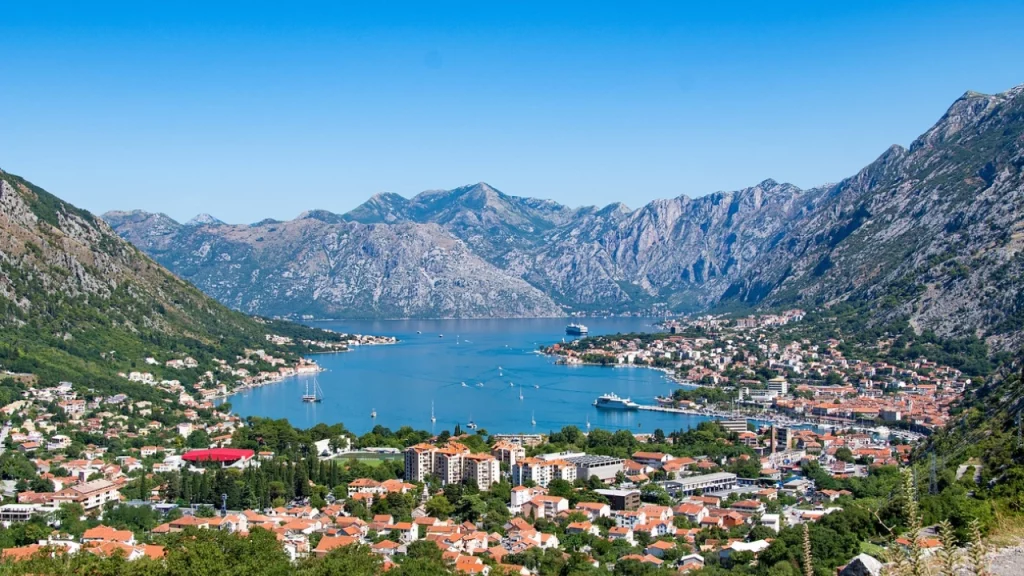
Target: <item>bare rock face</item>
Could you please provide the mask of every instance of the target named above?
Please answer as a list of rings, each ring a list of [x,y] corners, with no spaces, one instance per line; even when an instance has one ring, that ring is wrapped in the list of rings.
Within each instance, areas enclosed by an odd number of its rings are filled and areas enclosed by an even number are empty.
[[[804,303],[827,306],[844,301],[863,303],[878,317],[908,317],[913,325],[945,335],[973,334],[1001,339],[1019,332],[1024,324],[1024,296],[1021,289],[1024,264],[1024,88],[993,96],[968,93],[954,103],[940,121],[906,150],[895,146],[858,174],[826,190],[813,210],[790,226],[777,248],[759,258],[756,272],[735,283],[731,296],[763,304]]]
[[[1024,195],[1021,172],[1024,167],[1024,86],[994,96],[968,92],[907,150],[895,145],[857,174],[839,183],[805,190],[771,180],[738,191],[658,200],[634,210],[623,205],[571,208],[549,201],[507,195],[484,183],[448,190],[426,191],[410,199],[394,194],[379,194],[346,215],[314,210],[291,222],[266,221],[249,226],[230,226],[210,219],[181,225],[161,215],[132,212],[105,215],[117,232],[224,303],[249,312],[338,316],[543,316],[575,311],[702,310],[725,304],[767,308],[781,305],[830,306],[846,301],[863,309],[867,320],[906,318],[916,327],[947,335],[978,335],[1006,344],[1018,337],[1024,322],[1024,299],[1021,289]]]
[[[555,316],[563,314],[550,298],[524,280],[499,269],[474,254],[465,243],[435,224],[366,224],[348,222],[322,211],[313,211],[288,222],[263,222],[252,225],[162,226],[164,219],[136,214],[131,219],[120,216],[110,219],[124,236],[222,302],[242,311],[274,315],[307,314],[319,317],[432,317]],[[158,230],[150,226],[152,222],[162,223]]]

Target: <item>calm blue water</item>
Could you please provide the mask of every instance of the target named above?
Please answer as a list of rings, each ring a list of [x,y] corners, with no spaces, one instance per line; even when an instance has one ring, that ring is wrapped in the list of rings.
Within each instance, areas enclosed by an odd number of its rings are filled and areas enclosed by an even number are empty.
[[[361,434],[378,424],[395,429],[403,425],[438,432],[472,420],[491,433],[546,432],[572,424],[584,430],[588,417],[592,428],[621,429],[649,432],[659,427],[667,432],[695,426],[703,417],[641,411],[633,412],[599,411],[590,404],[599,396],[610,391],[643,404],[653,404],[653,398],[678,387],[658,371],[644,368],[576,367],[556,365],[552,358],[535,353],[538,345],[562,341],[566,319],[506,319],[498,320],[323,321],[314,325],[341,332],[392,335],[401,339],[396,345],[357,347],[352,352],[315,355],[315,360],[328,370],[317,376],[325,397],[320,405],[300,402],[308,377],[298,377],[229,397],[236,414],[288,419],[294,425],[306,428],[318,423],[343,423],[349,430]],[[591,335],[652,330],[650,319],[623,318],[603,319],[587,319]],[[430,424],[431,402],[438,422]],[[377,419],[370,418],[371,410],[377,410]]]

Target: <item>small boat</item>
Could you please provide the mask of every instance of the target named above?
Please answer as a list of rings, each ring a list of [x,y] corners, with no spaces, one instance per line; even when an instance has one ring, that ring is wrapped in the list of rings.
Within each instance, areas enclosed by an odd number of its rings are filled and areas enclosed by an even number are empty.
[[[477,387],[484,387],[484,383],[482,382],[478,382],[477,385]]]
[[[432,400],[431,407],[431,422],[434,423],[436,422],[436,419],[434,411],[434,403]]]
[[[422,331],[417,330],[416,334],[417,333],[418,334],[422,334]]]
[[[589,430],[591,428],[591,424],[589,421],[589,417],[587,417],[586,422],[586,428]]]
[[[522,401],[524,398],[522,391],[522,389],[520,385],[519,395],[519,399]]]
[[[509,383],[510,387],[514,387],[514,386],[513,382],[510,381]]]
[[[370,415],[371,418],[374,419],[377,417],[377,413],[376,413],[375,409],[372,409]]]
[[[471,418],[467,424],[467,428],[470,429],[475,429],[479,426],[475,423]]]
[[[439,338],[443,338],[444,336],[443,334],[439,334],[438,336]]]
[[[539,389],[539,385],[535,384],[534,387],[535,389]]]
[[[463,387],[468,387],[466,383],[464,382],[462,382],[461,385]]]
[[[532,426],[536,426],[536,423],[535,416],[533,412],[531,412],[531,424]]]

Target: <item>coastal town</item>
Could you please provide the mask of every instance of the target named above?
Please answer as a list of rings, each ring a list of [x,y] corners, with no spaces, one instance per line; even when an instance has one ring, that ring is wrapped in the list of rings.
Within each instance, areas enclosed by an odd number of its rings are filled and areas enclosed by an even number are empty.
[[[215,406],[217,372],[203,372],[193,387],[126,375],[167,395],[158,401],[94,395],[68,382],[39,388],[28,379],[7,378],[5,390],[19,394],[1,409],[8,420],[2,431],[3,502],[0,518],[7,530],[30,526],[1,555],[8,562],[61,553],[123,556],[128,561],[162,561],[166,539],[184,531],[211,530],[245,538],[260,530],[271,532],[293,563],[324,557],[341,548],[356,547],[379,559],[382,571],[433,548],[452,571],[469,574],[538,574],[549,552],[582,559],[588,566],[611,571],[633,564],[652,570],[686,574],[706,568],[751,565],[771,552],[781,530],[820,522],[843,511],[865,486],[888,478],[908,461],[912,446],[896,438],[834,427],[827,430],[753,425],[746,419],[720,419],[684,433],[583,432],[571,427],[547,434],[414,434],[384,447],[368,444],[391,433],[383,429],[362,437],[344,433],[312,442],[305,463],[339,484],[297,481],[267,506],[229,507],[228,494],[184,492],[173,486],[222,478],[241,480],[256,472],[289,465],[287,454],[248,447],[252,424]],[[263,351],[252,350],[231,362],[216,362],[245,385],[317,368],[306,360],[290,365]],[[711,343],[670,337],[648,347],[612,341],[642,359],[658,351],[719,358]],[[835,356],[815,350],[814,366],[798,362],[800,348],[775,350],[766,347],[773,361],[805,372],[834,364]],[[844,405],[848,392],[827,396],[814,390],[791,400],[787,386],[777,387],[772,405],[799,407],[820,398]],[[149,523],[125,522],[126,509],[145,510]],[[163,361],[164,369],[194,369],[188,358]],[[846,563],[855,570],[875,559],[850,553]],[[928,382],[946,394],[946,381],[932,377]],[[368,456],[384,463],[374,468],[362,464]],[[249,369],[260,364],[278,367],[275,371]],[[897,370],[912,386],[922,383]]]
[[[803,310],[789,310],[782,313],[735,318],[707,317],[666,323],[662,334],[598,336],[545,346],[544,352],[569,365],[590,364],[619,367],[644,367],[660,369],[681,386],[673,395],[657,398],[657,406],[637,407],[738,418],[747,417],[790,424],[894,428],[915,438],[946,425],[950,410],[961,398],[972,380],[960,370],[922,357],[906,361],[864,358],[864,348],[844,346],[837,338],[794,338],[779,329],[797,323],[805,316]],[[893,346],[893,338],[880,338],[870,346],[872,352],[884,351]]]

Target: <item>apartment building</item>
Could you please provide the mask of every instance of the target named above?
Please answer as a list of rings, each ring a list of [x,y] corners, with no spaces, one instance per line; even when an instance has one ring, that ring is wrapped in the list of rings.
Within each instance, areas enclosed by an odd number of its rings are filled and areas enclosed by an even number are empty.
[[[86,512],[103,506],[107,502],[120,500],[120,494],[117,485],[105,479],[100,479],[63,489],[53,495],[54,506],[66,502],[80,503]]]
[[[498,460],[500,464],[505,464],[510,468],[517,462],[525,458],[526,451],[524,445],[506,441],[500,441],[495,443],[492,449],[491,454]]]
[[[406,449],[404,456],[405,461],[404,465],[405,475],[405,480],[412,482],[425,482],[428,476],[433,473],[433,453],[435,446],[428,444],[417,444]]]
[[[576,466],[565,460],[546,460],[538,458],[526,458],[512,466],[512,483],[518,486],[530,481],[538,486],[547,487],[553,479],[559,479],[571,482],[575,481],[577,471]]]
[[[406,449],[404,456],[405,479],[410,482],[422,482],[432,475],[437,476],[443,484],[460,484],[465,478],[473,479],[481,490],[486,490],[500,480],[500,464],[494,456],[486,454],[472,454],[467,447],[456,442],[450,442],[443,446],[437,446],[429,444],[418,444]]]
[[[500,482],[500,465],[498,459],[491,455],[483,454],[468,454],[463,457],[464,472],[463,477],[466,479],[473,480],[481,490],[487,490],[495,483]]]

